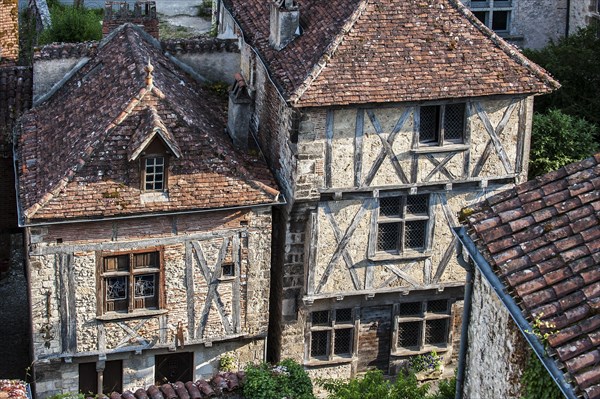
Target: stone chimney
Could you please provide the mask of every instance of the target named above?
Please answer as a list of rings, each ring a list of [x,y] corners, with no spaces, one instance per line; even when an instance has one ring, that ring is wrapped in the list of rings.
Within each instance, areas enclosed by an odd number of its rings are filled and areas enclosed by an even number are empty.
[[[106,1],[103,22],[103,38],[113,30],[119,26],[126,23],[132,23],[143,27],[145,31],[155,38],[159,40],[159,23],[156,11],[156,4],[154,0],[137,0],[132,11],[126,1]]]
[[[298,6],[295,0],[276,0],[271,4],[270,19],[270,32],[269,41],[271,46],[276,50],[280,50],[292,41],[295,37],[299,35],[299,11]]]
[[[19,48],[18,27],[18,0],[0,0],[0,65],[5,64],[14,64],[18,57]]]
[[[250,121],[253,103],[248,91],[244,78],[239,73],[235,75],[235,81],[229,93],[228,117],[227,128],[235,146],[245,151],[248,149],[248,140]]]

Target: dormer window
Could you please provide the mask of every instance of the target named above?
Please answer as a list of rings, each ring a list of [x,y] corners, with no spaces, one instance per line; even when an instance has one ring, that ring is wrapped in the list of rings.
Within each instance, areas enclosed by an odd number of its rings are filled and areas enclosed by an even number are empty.
[[[143,177],[145,191],[163,191],[165,186],[165,156],[150,156],[145,158],[144,159],[145,166],[144,171],[144,179]]]

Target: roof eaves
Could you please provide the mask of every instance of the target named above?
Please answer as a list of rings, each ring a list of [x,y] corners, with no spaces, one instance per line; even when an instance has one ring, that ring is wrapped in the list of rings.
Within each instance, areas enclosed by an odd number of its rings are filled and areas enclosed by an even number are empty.
[[[561,87],[560,83],[550,76],[548,72],[528,59],[515,47],[506,42],[493,31],[484,24],[459,0],[448,0],[451,5],[453,6],[479,30],[495,44],[499,48],[507,54],[512,59],[520,65],[526,68],[530,71],[548,87],[547,93],[557,89]]]
[[[290,96],[290,103],[295,104],[301,100],[302,96],[310,86],[313,81],[317,78],[326,66],[328,62],[334,55],[337,49],[342,42],[345,36],[349,33],[368,5],[368,0],[362,0],[342,27],[340,31],[326,48],[323,54],[319,60],[314,66],[302,83],[298,87]]]

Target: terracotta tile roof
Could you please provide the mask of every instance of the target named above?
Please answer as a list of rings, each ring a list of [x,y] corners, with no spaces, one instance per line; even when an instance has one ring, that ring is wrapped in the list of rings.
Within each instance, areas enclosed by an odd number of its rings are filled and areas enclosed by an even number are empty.
[[[20,133],[17,147],[19,198],[23,222],[80,218],[96,218],[122,215],[233,207],[274,203],[278,195],[277,186],[264,161],[236,151],[225,131],[225,100],[201,86],[172,63],[163,53],[158,42],[133,25],[124,25],[99,44],[97,54],[86,63],[48,99],[24,115],[18,128]],[[163,131],[159,136],[169,142],[173,154],[168,161],[168,196],[144,194],[141,190],[139,161],[127,160],[145,141],[137,130],[150,127]],[[146,82],[148,59],[152,64],[151,83]],[[182,151],[179,158],[176,150]]]
[[[32,103],[33,82],[32,71],[32,67],[16,66],[10,66],[6,67],[0,67],[0,156],[4,156],[12,153],[10,142],[13,128],[19,116],[31,107]]]
[[[470,215],[464,223],[480,251],[506,286],[526,317],[531,321],[537,316],[555,326],[556,334],[552,334],[548,340],[554,359],[569,376],[583,398],[600,399],[600,291],[600,153],[594,157],[570,165],[504,192],[462,212]]]
[[[75,43],[54,43],[39,47],[34,48],[34,60],[46,60],[70,58],[78,58],[89,57],[95,55],[98,49],[98,41],[89,41],[91,42]]]
[[[219,373],[210,380],[199,380],[195,382],[190,381],[185,383],[178,381],[174,383],[166,383],[159,386],[151,385],[146,389],[140,388],[134,392],[126,391],[122,393],[114,392],[110,394],[110,399],[188,399],[219,398],[240,397],[237,394],[243,386],[246,377],[244,371],[240,371],[236,373],[231,372]]]
[[[560,86],[543,70],[528,60],[514,47],[506,43],[482,24],[457,0],[302,0],[299,4],[303,33],[279,52],[269,46],[269,14],[270,0],[224,0],[225,5],[240,24],[246,41],[258,50],[284,97],[299,106],[322,106],[340,104],[411,101],[492,95],[546,93]]]

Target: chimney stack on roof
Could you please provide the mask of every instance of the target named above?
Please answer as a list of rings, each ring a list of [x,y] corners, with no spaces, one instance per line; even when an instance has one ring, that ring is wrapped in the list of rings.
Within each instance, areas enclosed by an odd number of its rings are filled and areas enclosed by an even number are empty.
[[[270,19],[270,32],[269,41],[271,46],[276,50],[280,50],[292,41],[295,37],[299,35],[299,9],[295,0],[276,0],[271,4]]]

